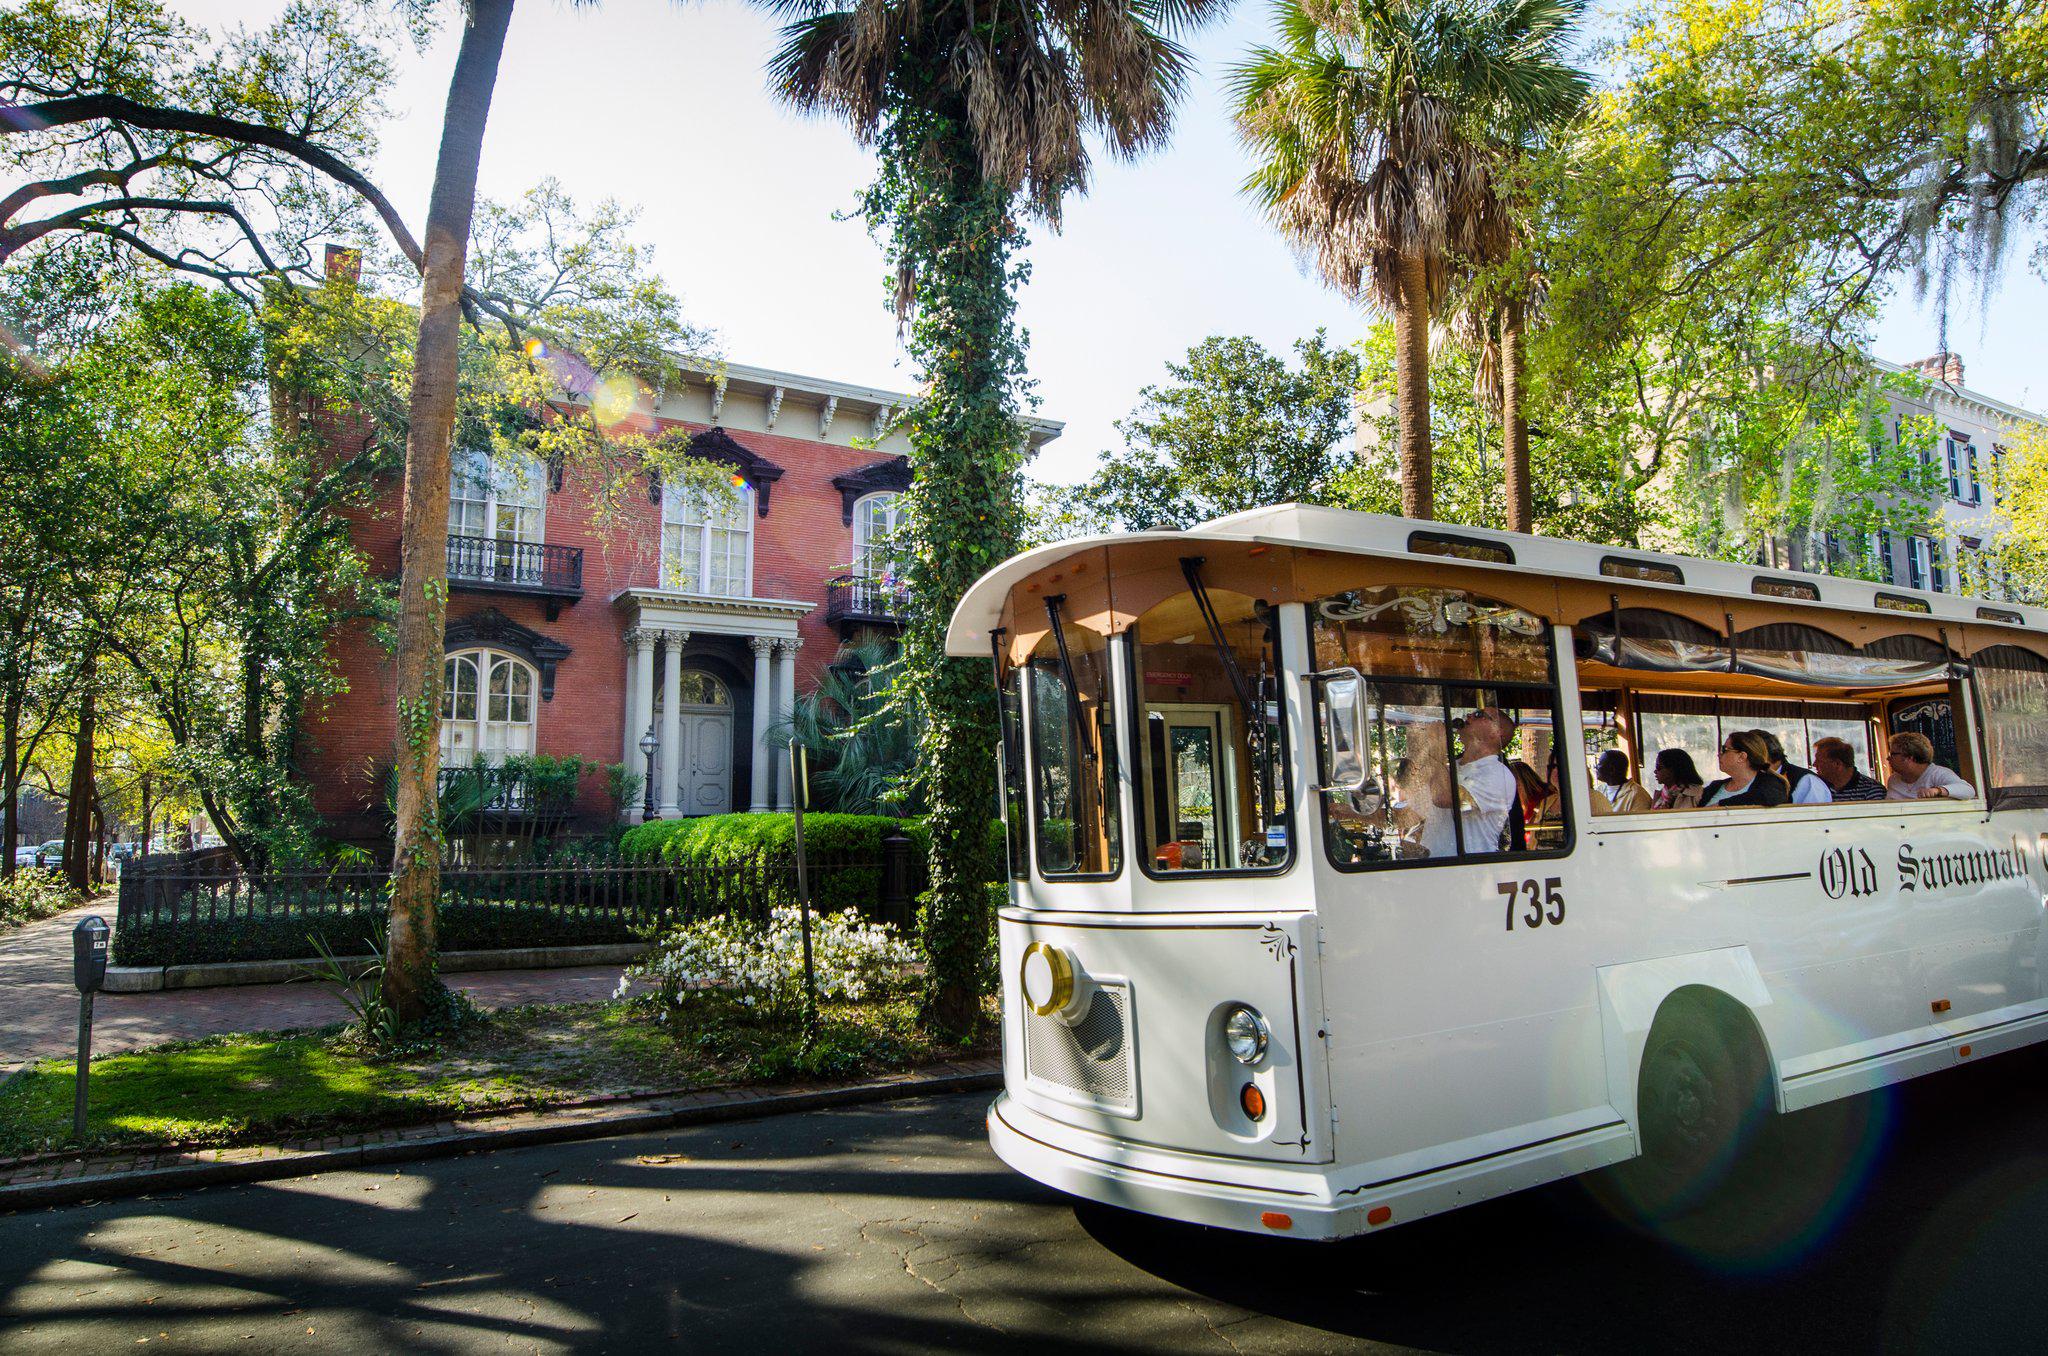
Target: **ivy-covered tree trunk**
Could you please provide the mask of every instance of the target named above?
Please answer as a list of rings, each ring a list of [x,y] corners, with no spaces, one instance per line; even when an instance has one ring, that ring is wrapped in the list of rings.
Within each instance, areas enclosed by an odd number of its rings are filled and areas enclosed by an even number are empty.
[[[397,631],[396,827],[384,995],[401,1022],[423,1017],[437,980],[433,966],[441,843],[438,836],[437,786],[446,596],[446,550],[451,441],[457,408],[461,298],[483,136],[514,0],[472,0],[449,91],[425,234],[423,283],[405,461],[400,612]]]
[[[908,339],[926,393],[906,417],[914,480],[908,493],[910,614],[900,680],[915,687],[925,715],[918,759],[928,798],[931,839],[930,886],[921,914],[921,940],[928,960],[921,1015],[930,1030],[960,1040],[973,1034],[979,1017],[980,967],[988,936],[987,844],[996,805],[997,714],[987,660],[947,659],[943,643],[952,612],[970,583],[1016,550],[1019,532],[1018,477],[1024,451],[1016,392],[1023,365],[1023,344],[1014,322],[1014,290],[1022,275],[1011,259],[1022,240],[1006,193],[984,181],[963,111],[944,106],[907,111],[883,139],[882,171],[869,199],[870,219],[889,227],[891,260],[899,270],[898,306],[914,294]]]

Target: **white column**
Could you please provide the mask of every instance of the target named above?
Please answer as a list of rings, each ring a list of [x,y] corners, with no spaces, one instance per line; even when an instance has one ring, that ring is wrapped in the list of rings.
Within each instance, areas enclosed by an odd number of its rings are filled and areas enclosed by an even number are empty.
[[[661,717],[659,767],[659,813],[662,818],[675,818],[681,813],[677,795],[681,784],[681,693],[682,649],[688,633],[674,630],[666,632],[665,643],[666,659],[663,677],[663,709]]]
[[[638,744],[651,725],[654,684],[654,633],[643,627],[629,632],[627,638],[631,656],[633,678],[630,686],[626,738],[628,750],[627,768],[643,780],[647,772],[646,759]],[[644,820],[645,785],[626,816],[631,823],[640,823]]]
[[[776,718],[778,722],[788,721],[793,714],[795,690],[795,654],[801,643],[800,637],[778,640],[776,647],[778,677],[776,685]],[[793,809],[792,771],[789,765],[788,751],[785,746],[777,751],[778,809]]]
[[[747,642],[754,655],[752,726],[752,752],[750,774],[750,810],[758,812],[770,809],[770,775],[773,753],[769,746],[767,734],[771,722],[772,692],[770,658],[773,642],[769,637],[753,636]]]

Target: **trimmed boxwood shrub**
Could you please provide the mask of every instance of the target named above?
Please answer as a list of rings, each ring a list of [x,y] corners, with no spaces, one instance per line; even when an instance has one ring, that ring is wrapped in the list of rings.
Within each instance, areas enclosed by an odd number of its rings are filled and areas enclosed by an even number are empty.
[[[687,870],[756,865],[769,868],[762,878],[769,896],[760,909],[794,903],[794,817],[787,812],[762,812],[657,821],[635,827],[622,836],[621,854],[639,859],[655,858]],[[819,908],[835,911],[849,906],[871,914],[881,897],[883,840],[899,831],[912,841],[913,874],[920,876],[929,851],[930,836],[923,820],[870,815],[807,813],[805,819],[807,858],[821,866],[812,880],[813,901]],[[1007,878],[1006,842],[1000,821],[991,821],[984,845],[986,856],[979,869],[984,880],[1001,881]]]
[[[113,963],[125,966],[156,966],[244,961],[310,959],[316,954],[308,935],[316,934],[339,956],[369,955],[369,936],[384,924],[381,915],[338,911],[330,914],[304,913],[213,921],[188,919],[162,924],[133,924],[116,929],[112,942]],[[639,940],[642,925],[629,918],[592,912],[587,914],[509,904],[460,902],[444,904],[438,912],[440,949],[447,952],[604,944]]]

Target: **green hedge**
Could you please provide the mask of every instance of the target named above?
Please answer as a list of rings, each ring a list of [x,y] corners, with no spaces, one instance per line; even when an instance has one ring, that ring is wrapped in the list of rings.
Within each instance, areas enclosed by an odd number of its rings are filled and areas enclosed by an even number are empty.
[[[714,869],[732,864],[760,862],[771,867],[787,867],[794,863],[794,818],[788,813],[768,812],[658,821],[637,826],[622,836],[621,854],[640,859],[656,858],[680,867]],[[805,815],[806,857],[819,862],[850,861],[861,865],[820,870],[813,882],[813,900],[820,908],[834,911],[850,906],[870,913],[881,894],[882,840],[899,831],[912,840],[913,869],[918,875],[929,852],[929,832],[922,819],[902,819],[886,816],[821,813]],[[980,874],[987,881],[1007,879],[1006,841],[1000,821],[991,821],[985,839]],[[795,903],[793,877],[773,871],[765,879],[771,906]]]
[[[377,914],[338,912],[330,914],[298,914],[215,921],[187,920],[163,924],[138,924],[117,928],[112,941],[112,960],[116,965],[145,966],[311,958],[315,953],[308,934],[318,934],[337,955],[368,955],[368,937],[385,921]],[[438,912],[440,949],[456,951],[585,945],[634,941],[641,925],[626,917],[580,914],[508,904],[445,903]]]

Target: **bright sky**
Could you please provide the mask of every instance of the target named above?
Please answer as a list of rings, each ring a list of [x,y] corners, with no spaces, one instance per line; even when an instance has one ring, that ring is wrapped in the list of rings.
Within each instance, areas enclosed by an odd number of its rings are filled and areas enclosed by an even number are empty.
[[[914,384],[885,305],[880,251],[860,221],[836,220],[870,176],[870,163],[840,124],[800,118],[768,97],[760,67],[774,45],[774,26],[760,11],[733,3],[682,5],[656,0],[610,0],[578,8],[555,0],[523,0],[514,17],[484,153],[482,192],[508,199],[550,174],[584,202],[610,196],[641,209],[641,233],[692,321],[716,331],[729,361],[899,390]],[[1248,334],[1277,351],[1320,326],[1347,340],[1368,322],[1334,294],[1301,273],[1287,250],[1236,193],[1246,166],[1228,122],[1221,72],[1265,31],[1264,5],[1240,4],[1235,21],[1197,40],[1199,67],[1170,149],[1131,166],[1099,162],[1093,192],[1069,204],[1062,234],[1038,233],[1021,308],[1042,415],[1067,423],[1033,468],[1042,479],[1077,480],[1120,443],[1112,424],[1131,410],[1141,386],[1164,378],[1164,364],[1209,334]],[[1985,316],[1964,307],[1951,316],[1950,345],[1965,356],[1969,386],[2031,409],[2048,405],[2038,318],[2048,311],[2048,284],[2016,266]],[[423,221],[455,42],[452,29],[407,65],[395,99],[401,120],[387,137],[373,174],[417,231]],[[1935,322],[1907,297],[1893,306],[1878,334],[1878,355],[1905,362],[1936,350]],[[208,26],[266,23],[282,7],[278,0],[172,0],[173,6]]]

